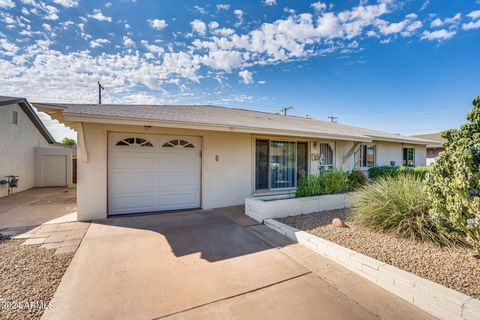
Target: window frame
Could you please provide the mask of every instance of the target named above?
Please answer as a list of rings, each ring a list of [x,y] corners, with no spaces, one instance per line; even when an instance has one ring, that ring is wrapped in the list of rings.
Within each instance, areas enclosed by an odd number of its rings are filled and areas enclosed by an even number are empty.
[[[336,142],[334,141],[319,140],[318,142],[317,140],[319,158],[318,161],[319,164],[318,167],[321,170],[333,170],[336,166]],[[321,145],[326,145],[331,149],[332,153],[332,164],[330,165],[323,165],[320,163],[321,149]]]
[[[415,167],[415,147],[402,147],[402,165],[408,167]],[[412,165],[410,165],[408,164],[408,151],[410,148],[413,152],[412,153]],[[405,154],[407,157],[407,158],[405,158]],[[406,154],[405,152],[406,149]]]
[[[360,168],[363,170],[367,170],[370,168],[376,167],[377,165],[377,145],[374,143],[362,143],[360,146],[361,150],[360,151]],[[374,155],[374,157],[372,166],[364,166],[363,164],[364,160],[363,162],[365,155],[364,148],[365,146],[368,150],[368,147],[373,147],[374,149],[373,157]]]
[[[253,188],[254,192],[271,192],[291,190],[295,190],[298,185],[298,150],[297,143],[307,143],[307,174],[311,173],[310,172],[311,164],[311,149],[310,140],[297,140],[285,138],[259,137],[255,137],[253,140],[253,182]],[[271,185],[271,150],[272,142],[286,142],[295,144],[294,151],[295,149],[294,174],[294,187],[272,188]],[[257,189],[257,176],[256,172],[257,162],[257,141],[268,141],[268,147],[267,180],[268,184],[267,188],[261,189]]]

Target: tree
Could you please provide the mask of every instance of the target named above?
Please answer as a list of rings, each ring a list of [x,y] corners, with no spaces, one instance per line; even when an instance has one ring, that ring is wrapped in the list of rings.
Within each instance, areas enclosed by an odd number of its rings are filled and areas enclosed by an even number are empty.
[[[427,190],[431,203],[430,213],[435,221],[442,229],[454,234],[465,236],[467,241],[480,253],[480,95],[473,100],[473,108],[466,118],[470,122],[456,129],[443,132],[441,136],[447,140],[443,145],[445,150],[439,157],[427,179]]]
[[[62,141],[62,144],[69,146],[73,146],[76,145],[76,141],[73,139],[66,137],[64,137]]]

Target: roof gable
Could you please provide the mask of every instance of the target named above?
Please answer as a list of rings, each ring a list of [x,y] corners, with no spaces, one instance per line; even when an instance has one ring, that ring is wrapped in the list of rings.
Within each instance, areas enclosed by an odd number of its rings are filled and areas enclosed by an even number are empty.
[[[28,101],[24,98],[12,97],[4,96],[0,96],[0,107],[8,105],[12,105],[17,104],[27,116],[29,119],[39,131],[42,135],[47,141],[47,142],[52,144],[56,142],[35,111]]]

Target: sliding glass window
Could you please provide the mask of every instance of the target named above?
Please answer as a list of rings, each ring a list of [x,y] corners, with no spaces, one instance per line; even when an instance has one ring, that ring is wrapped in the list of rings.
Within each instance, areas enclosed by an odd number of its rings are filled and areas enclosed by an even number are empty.
[[[294,142],[271,141],[270,150],[270,188],[274,189],[279,188],[291,188],[295,187],[296,176],[296,149],[295,151],[296,143]]]
[[[272,189],[293,188],[297,186],[297,182],[308,173],[308,143],[303,142],[268,140],[256,140],[255,161],[255,190],[261,190]]]

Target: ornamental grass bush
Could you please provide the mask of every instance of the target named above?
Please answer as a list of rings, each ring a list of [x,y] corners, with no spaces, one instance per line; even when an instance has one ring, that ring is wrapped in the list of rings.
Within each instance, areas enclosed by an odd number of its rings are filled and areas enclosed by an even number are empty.
[[[405,174],[399,174],[395,176],[388,176],[381,178],[362,188],[353,194],[349,201],[351,208],[349,220],[353,221],[374,231],[391,233],[404,238],[412,239],[422,241],[428,241],[436,243],[440,245],[450,245],[457,241],[440,231],[432,220],[429,214],[429,201],[425,186],[425,181],[415,175]]]

